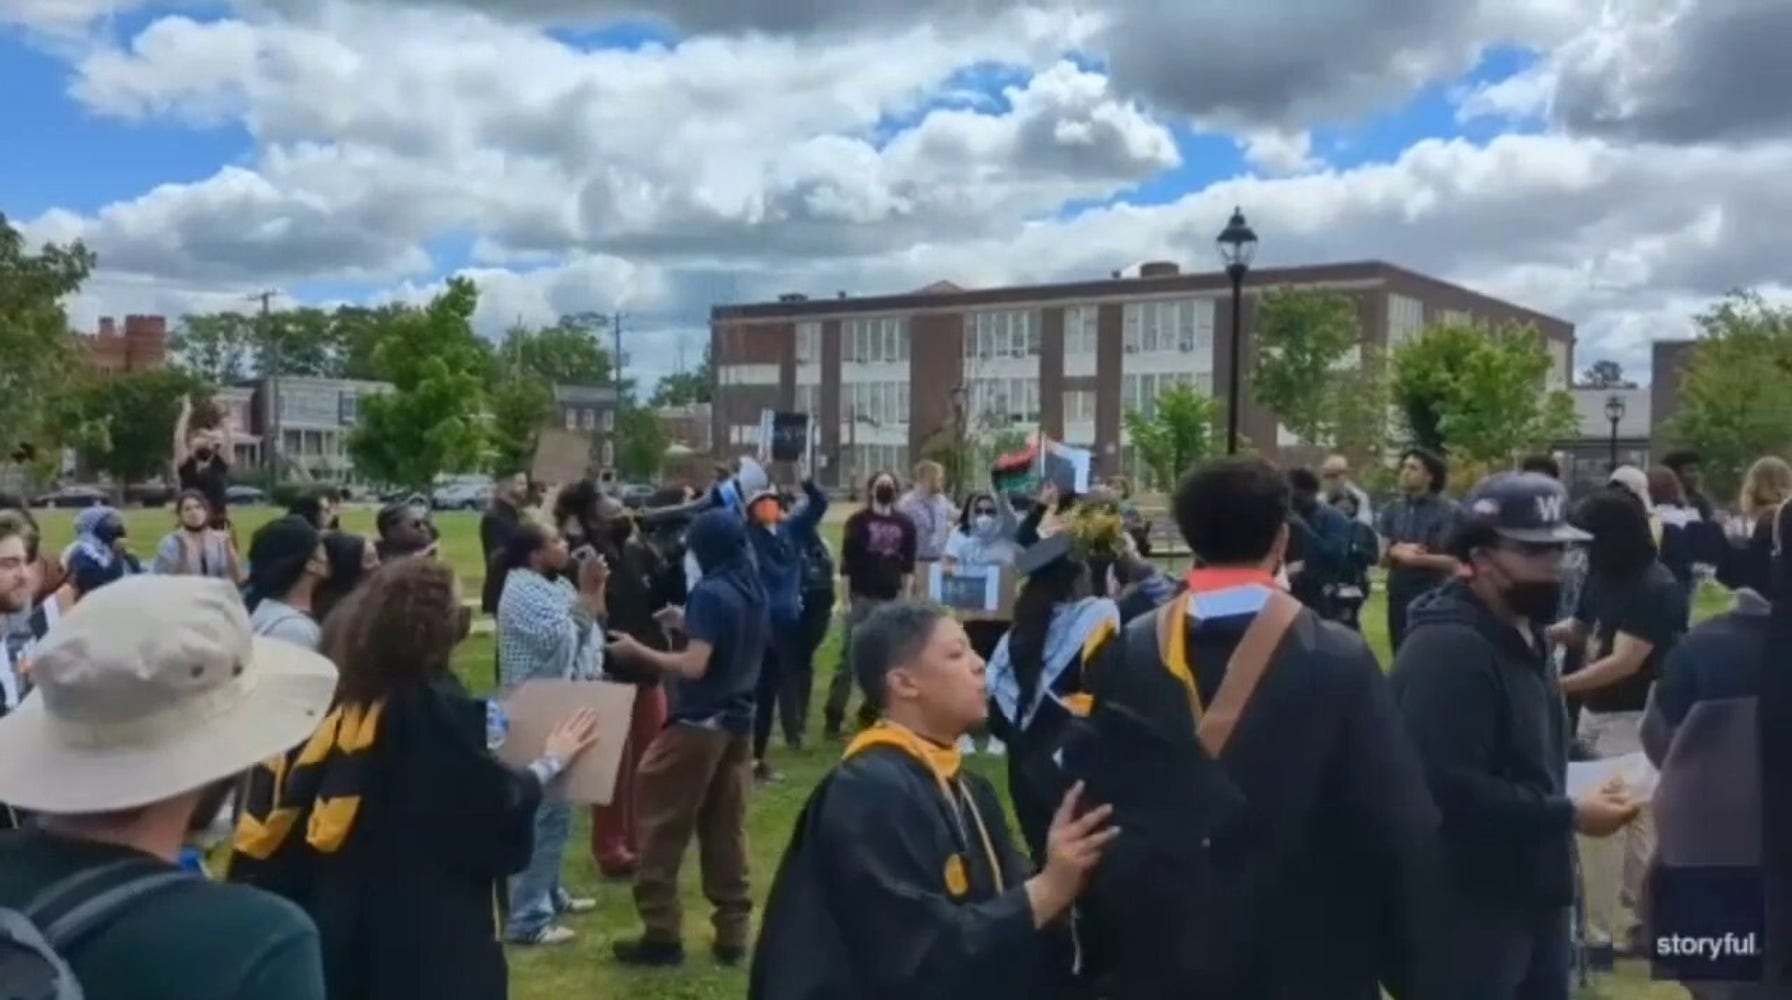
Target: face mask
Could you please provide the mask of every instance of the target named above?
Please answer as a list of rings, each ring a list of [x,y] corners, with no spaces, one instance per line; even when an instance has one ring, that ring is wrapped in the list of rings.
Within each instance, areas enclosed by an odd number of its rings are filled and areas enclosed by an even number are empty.
[[[470,635],[472,620],[471,609],[462,605],[457,611],[455,634],[455,644],[458,645],[466,641]]]
[[[201,461],[207,461],[212,457],[213,453],[212,449],[208,447],[201,447],[194,450],[194,456]]]
[[[777,505],[769,502],[765,502],[755,506],[753,513],[755,521],[760,525],[766,527],[772,527],[778,524],[781,519],[781,511]]]
[[[1551,623],[1559,612],[1561,589],[1560,581],[1524,581],[1507,584],[1500,592],[1502,600],[1512,612],[1533,622]]]
[[[996,518],[992,515],[983,514],[975,516],[972,521],[973,529],[979,534],[987,534],[993,531],[996,526]]]
[[[886,484],[879,484],[874,489],[873,494],[875,501],[880,504],[885,505],[891,504],[895,498],[895,491],[893,486]]]
[[[611,537],[615,542],[620,543],[627,541],[632,535],[635,527],[632,519],[624,517],[611,522],[609,530]]]

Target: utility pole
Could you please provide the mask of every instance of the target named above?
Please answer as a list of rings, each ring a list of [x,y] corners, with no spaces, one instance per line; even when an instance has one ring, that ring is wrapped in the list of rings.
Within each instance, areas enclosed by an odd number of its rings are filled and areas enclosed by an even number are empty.
[[[271,300],[279,292],[269,289],[250,295],[249,299],[260,303],[260,333],[267,362],[267,378],[269,389],[269,433],[266,437],[266,449],[264,459],[273,473],[275,481],[279,480],[282,437],[280,378],[282,362],[279,340],[273,333],[271,318]]]
[[[613,382],[616,390],[618,407],[622,401],[622,373],[623,365],[622,342],[622,331],[623,315],[622,311],[616,311],[611,318],[611,325],[613,337]]]

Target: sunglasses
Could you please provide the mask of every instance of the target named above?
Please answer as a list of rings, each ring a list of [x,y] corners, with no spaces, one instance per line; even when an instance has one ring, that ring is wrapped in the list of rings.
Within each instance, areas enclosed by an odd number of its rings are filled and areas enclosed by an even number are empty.
[[[973,509],[973,515],[976,516],[988,515],[992,516],[997,513],[994,507],[979,506]]]

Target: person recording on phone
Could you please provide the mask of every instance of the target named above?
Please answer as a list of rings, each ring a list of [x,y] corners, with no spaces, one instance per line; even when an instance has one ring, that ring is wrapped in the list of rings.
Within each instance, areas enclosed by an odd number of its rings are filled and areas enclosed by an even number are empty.
[[[222,421],[219,428],[192,428],[193,407],[191,397],[182,399],[181,408],[174,431],[173,459],[181,492],[193,491],[203,495],[210,509],[213,527],[224,528],[228,526],[227,508],[230,465],[229,457],[234,453],[234,442],[228,421]]]

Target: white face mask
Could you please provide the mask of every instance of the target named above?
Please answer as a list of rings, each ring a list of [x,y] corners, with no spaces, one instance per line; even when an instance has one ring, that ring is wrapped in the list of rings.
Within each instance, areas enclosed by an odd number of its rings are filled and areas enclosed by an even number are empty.
[[[987,515],[980,515],[973,518],[972,523],[973,529],[980,534],[987,534],[995,528],[996,524],[996,520],[993,516]]]

